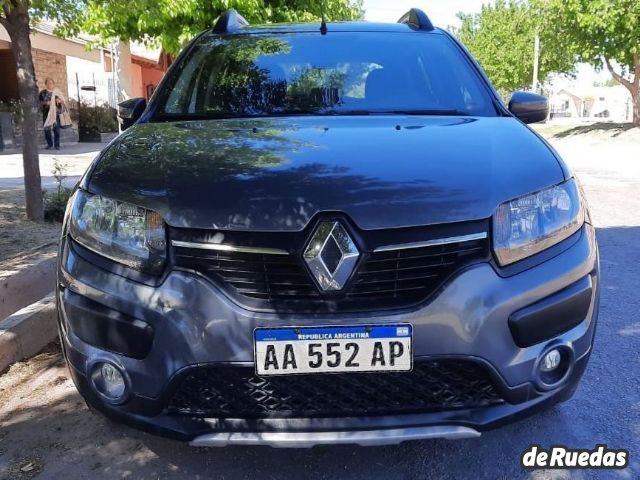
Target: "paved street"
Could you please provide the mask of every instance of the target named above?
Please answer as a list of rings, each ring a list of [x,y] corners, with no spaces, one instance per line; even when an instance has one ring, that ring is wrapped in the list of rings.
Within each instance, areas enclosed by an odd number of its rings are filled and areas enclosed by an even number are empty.
[[[612,144],[601,139],[576,135],[551,140],[579,175],[586,189],[598,231],[601,253],[602,277],[602,304],[595,349],[581,386],[572,400],[534,417],[470,440],[412,442],[393,447],[322,447],[309,450],[276,450],[265,447],[253,448],[195,449],[183,444],[157,438],[112,424],[88,411],[75,390],[55,349],[17,367],[0,379],[0,478],[66,478],[270,478],[358,478],[437,479],[444,478],[575,479],[598,478],[627,479],[640,478],[640,248],[640,141],[616,141]],[[624,471],[523,471],[519,464],[520,455],[532,442],[547,447],[560,444],[575,448],[590,448],[603,443],[612,448],[630,449],[630,466]]]

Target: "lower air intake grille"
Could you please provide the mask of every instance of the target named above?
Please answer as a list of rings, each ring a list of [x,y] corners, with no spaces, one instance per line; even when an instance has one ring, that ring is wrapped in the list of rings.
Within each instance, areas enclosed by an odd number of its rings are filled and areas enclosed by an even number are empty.
[[[304,417],[326,417],[380,415],[414,413],[486,406],[503,402],[483,365],[472,361],[447,359],[416,362],[413,372],[399,373],[363,373],[298,375],[286,377],[264,377],[256,376],[252,367],[222,366],[197,367],[181,379],[168,407],[169,413],[216,418]]]

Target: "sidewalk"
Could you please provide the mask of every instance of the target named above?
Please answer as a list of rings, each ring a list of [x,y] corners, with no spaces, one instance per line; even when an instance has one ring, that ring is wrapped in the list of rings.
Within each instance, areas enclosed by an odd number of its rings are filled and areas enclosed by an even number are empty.
[[[62,164],[66,163],[68,167],[65,185],[72,186],[76,183],[94,158],[106,145],[102,143],[78,143],[67,146],[63,146],[61,150],[41,150],[39,158],[40,162],[40,171],[42,178],[42,187],[46,189],[56,186],[55,180],[51,174],[56,157]],[[0,152],[0,190],[11,189],[20,189],[24,187],[22,153],[14,150],[10,153]]]

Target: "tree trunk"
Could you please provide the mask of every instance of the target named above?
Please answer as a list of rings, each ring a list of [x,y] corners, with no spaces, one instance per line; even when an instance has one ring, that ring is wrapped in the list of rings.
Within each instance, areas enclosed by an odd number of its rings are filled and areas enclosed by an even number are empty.
[[[631,94],[632,102],[633,119],[632,121],[635,126],[640,127],[640,55],[636,54],[634,56],[634,78],[630,81],[615,71],[609,59],[605,58],[605,62],[607,67],[615,80],[627,88]]]
[[[633,84],[633,88],[631,91],[633,102],[634,113],[633,114],[633,122],[635,126],[640,127],[640,54],[636,53],[634,57],[635,76]]]
[[[21,101],[23,118],[22,131],[24,180],[27,217],[31,220],[38,221],[44,221],[44,211],[38,151],[37,124],[40,119],[38,92],[31,48],[28,10],[24,4],[12,8],[2,23],[5,27],[9,34],[17,68],[18,89]]]

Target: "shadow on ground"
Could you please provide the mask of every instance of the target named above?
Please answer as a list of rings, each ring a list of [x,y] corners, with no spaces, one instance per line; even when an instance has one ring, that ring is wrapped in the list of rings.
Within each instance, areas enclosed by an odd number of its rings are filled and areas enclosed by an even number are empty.
[[[572,136],[590,133],[610,133],[612,137],[616,137],[629,130],[630,130],[636,127],[631,123],[606,123],[603,122],[586,125],[580,125],[557,133],[553,135],[553,138],[564,138]]]
[[[640,227],[598,229],[602,262],[602,304],[595,350],[582,383],[572,400],[530,418],[485,434],[481,438],[457,441],[442,440],[411,442],[397,446],[366,448],[345,446],[282,450],[265,447],[233,447],[217,449],[195,449],[185,444],[156,437],[114,424],[88,410],[74,388],[58,351],[52,350],[44,363],[9,381],[14,372],[0,378],[0,478],[23,479],[97,478],[176,479],[199,478],[260,478],[277,479],[354,478],[358,479],[473,478],[547,479],[634,478],[639,477],[640,397],[639,391],[640,311],[638,264],[640,260]],[[558,444],[576,448],[592,448],[601,443],[630,450],[631,465],[624,471],[524,471],[519,464],[522,453],[532,442],[547,447]],[[12,390],[8,400],[1,395],[3,386]]]

